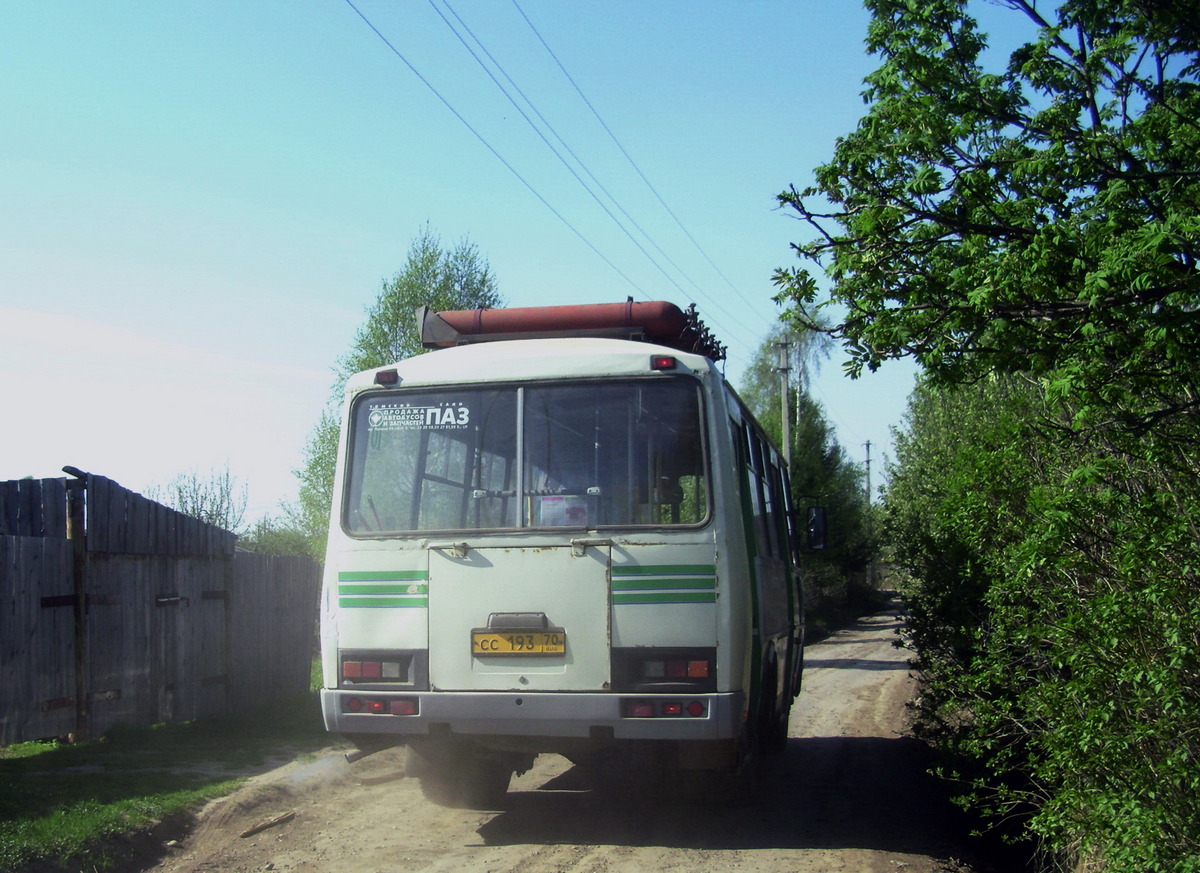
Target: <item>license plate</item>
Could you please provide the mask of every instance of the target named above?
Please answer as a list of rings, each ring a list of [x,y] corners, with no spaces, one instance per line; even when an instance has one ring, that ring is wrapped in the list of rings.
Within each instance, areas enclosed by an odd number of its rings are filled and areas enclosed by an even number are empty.
[[[546,656],[564,655],[566,642],[565,631],[524,630],[509,630],[499,631],[488,629],[472,631],[472,654],[477,656],[537,655]]]

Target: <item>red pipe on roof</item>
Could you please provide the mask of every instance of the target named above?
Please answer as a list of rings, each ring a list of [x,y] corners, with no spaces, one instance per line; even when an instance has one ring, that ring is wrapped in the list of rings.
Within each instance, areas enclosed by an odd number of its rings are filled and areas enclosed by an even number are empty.
[[[499,309],[483,309],[434,312],[425,307],[419,307],[417,317],[422,345],[427,348],[448,347],[468,343],[522,338],[602,336],[649,341],[682,351],[704,355],[714,361],[723,360],[725,351],[698,318],[692,306],[685,312],[673,303],[663,301],[635,302],[630,299],[623,303],[574,305]]]
[[[678,338],[688,326],[687,317],[674,303],[660,301],[652,302],[627,301],[623,303],[447,311],[436,313],[440,318],[462,335],[479,337],[495,334],[523,334],[585,332],[627,329],[641,332],[651,341],[672,340]]]

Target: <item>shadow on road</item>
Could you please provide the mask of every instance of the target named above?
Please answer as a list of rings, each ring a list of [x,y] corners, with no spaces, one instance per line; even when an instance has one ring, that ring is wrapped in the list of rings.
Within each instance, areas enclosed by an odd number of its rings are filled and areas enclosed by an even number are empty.
[[[884,670],[895,670],[906,671],[910,669],[907,661],[896,661],[872,660],[848,658],[844,659],[818,659],[808,658],[805,662],[806,669],[826,668],[841,669]]]
[[[861,849],[959,859],[986,873],[1009,873],[1023,868],[1013,859],[997,858],[997,847],[963,836],[971,830],[962,813],[948,801],[943,785],[927,774],[928,749],[910,737],[825,738],[792,739],[760,783],[754,804],[722,803],[720,797],[702,799],[669,785],[625,782],[620,791],[594,789],[585,771],[575,767],[536,790],[510,793],[506,810],[478,829],[486,844],[562,844],[652,846],[703,849]]]

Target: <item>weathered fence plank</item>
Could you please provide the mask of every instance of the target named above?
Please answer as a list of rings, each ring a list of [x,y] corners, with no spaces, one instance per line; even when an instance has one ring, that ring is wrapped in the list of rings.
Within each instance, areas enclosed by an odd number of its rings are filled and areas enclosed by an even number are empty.
[[[240,553],[234,563],[229,606],[230,662],[233,666],[229,682],[231,708],[246,708],[261,700],[304,693],[309,688],[320,584],[320,566],[313,561],[297,557],[274,557]]]
[[[65,481],[61,479],[25,479],[0,482],[0,534],[14,536],[45,537],[66,537],[66,500]]]
[[[68,598],[63,606],[43,605],[43,597],[52,601],[56,595],[70,595],[72,584],[72,551],[69,541],[62,539],[0,536],[0,744],[45,737],[64,736],[74,730],[75,714],[73,615]]]
[[[89,510],[88,547],[90,551],[131,554],[191,555],[232,554],[236,547],[237,535],[156,503],[102,476],[86,474]]]
[[[307,690],[319,594],[320,565],[305,558],[279,558],[234,551],[235,536],[161,506],[100,476],[86,475],[87,552],[82,555],[86,606],[80,613],[84,634],[76,646],[74,543],[66,538],[66,480],[23,480],[41,483],[29,487],[0,482],[0,525],[55,532],[44,536],[0,536],[0,745],[84,731],[96,737],[114,725],[187,720]],[[82,697],[85,718],[77,722],[76,702]],[[87,658],[77,669],[76,648]],[[76,690],[76,676],[82,676],[82,696]]]

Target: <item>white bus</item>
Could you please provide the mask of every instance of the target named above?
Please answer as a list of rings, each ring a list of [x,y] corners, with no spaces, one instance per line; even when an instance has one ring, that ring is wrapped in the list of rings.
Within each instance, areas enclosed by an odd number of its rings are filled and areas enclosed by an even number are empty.
[[[670,303],[632,303],[421,314],[423,341],[444,348],[352,377],[347,383],[322,600],[323,715],[327,729],[351,739],[366,753],[402,743],[428,797],[453,805],[490,807],[501,801],[513,774],[526,771],[539,753],[558,753],[577,763],[597,760],[688,769],[731,769],[786,738],[788,712],[801,680],[804,626],[786,469],[780,457],[713,363],[724,353],[694,316]]]

